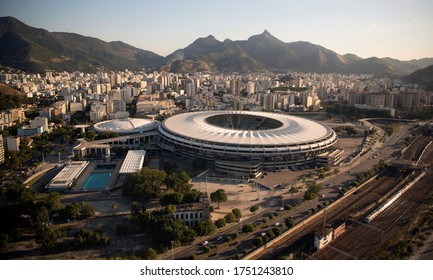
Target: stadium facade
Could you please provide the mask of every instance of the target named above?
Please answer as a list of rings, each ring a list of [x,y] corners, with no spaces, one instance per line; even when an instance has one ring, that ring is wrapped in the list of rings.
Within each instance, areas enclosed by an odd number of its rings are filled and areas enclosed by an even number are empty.
[[[202,111],[176,115],[166,120],[158,127],[159,136],[158,145],[166,152],[191,159],[202,158],[213,165],[218,172],[225,174],[242,176],[250,175],[259,176],[264,170],[271,171],[315,164],[316,156],[330,149],[338,140],[336,133],[331,129],[316,122],[302,118],[289,115],[263,112],[243,111]]]

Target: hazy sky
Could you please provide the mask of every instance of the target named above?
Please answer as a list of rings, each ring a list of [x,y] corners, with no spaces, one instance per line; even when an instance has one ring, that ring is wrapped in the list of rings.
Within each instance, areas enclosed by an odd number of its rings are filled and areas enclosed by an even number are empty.
[[[340,54],[353,53],[364,58],[373,56],[382,57],[387,56],[404,60],[426,57],[433,57],[433,0],[364,0],[360,1],[340,0],[218,0],[135,0],[72,0],[68,1],[52,0],[0,0],[0,16],[12,16],[29,25],[51,31],[72,32],[109,41],[119,40],[142,49],[149,50],[164,56],[180,48],[184,48],[198,38],[212,34],[218,39],[246,40],[250,36],[261,33],[266,29],[274,36],[285,42],[306,41],[323,46]]]

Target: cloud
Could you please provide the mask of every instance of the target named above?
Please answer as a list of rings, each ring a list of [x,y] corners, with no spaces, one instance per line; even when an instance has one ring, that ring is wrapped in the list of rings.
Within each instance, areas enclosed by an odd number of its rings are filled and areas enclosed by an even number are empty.
[[[376,24],[372,24],[369,26],[373,29],[377,29],[375,30],[379,29],[379,26],[375,25]]]

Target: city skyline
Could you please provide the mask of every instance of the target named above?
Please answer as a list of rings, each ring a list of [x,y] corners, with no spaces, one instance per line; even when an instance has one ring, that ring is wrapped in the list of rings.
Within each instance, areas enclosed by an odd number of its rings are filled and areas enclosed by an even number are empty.
[[[305,41],[320,45],[341,54],[352,53],[364,58],[375,56],[380,57],[389,57],[405,60],[433,57],[433,37],[428,35],[433,29],[433,20],[430,15],[433,10],[433,3],[425,0],[407,1],[364,1],[360,7],[357,3],[346,3],[342,1],[310,1],[306,2],[284,1],[234,1],[203,2],[188,0],[180,2],[174,1],[162,2],[154,1],[84,1],[62,2],[60,6],[56,1],[37,1],[20,0],[3,2],[0,16],[13,16],[27,24],[53,32],[69,32],[97,38],[106,41],[122,41],[133,46],[165,56],[192,43],[197,38],[212,35],[221,41],[226,39],[235,40],[244,40],[253,35],[262,33],[266,29],[273,35],[284,42]]]

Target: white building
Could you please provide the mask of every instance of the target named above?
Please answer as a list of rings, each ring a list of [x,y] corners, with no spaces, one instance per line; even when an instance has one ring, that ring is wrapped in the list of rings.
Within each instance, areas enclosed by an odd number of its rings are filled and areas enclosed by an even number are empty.
[[[7,146],[7,151],[10,152],[10,151],[15,152],[19,152],[20,141],[20,137],[16,137],[10,136],[6,138]]]
[[[73,161],[64,167],[51,181],[46,188],[52,191],[65,191],[69,188],[72,188],[77,179],[82,173],[88,165],[90,163],[87,161]]]

